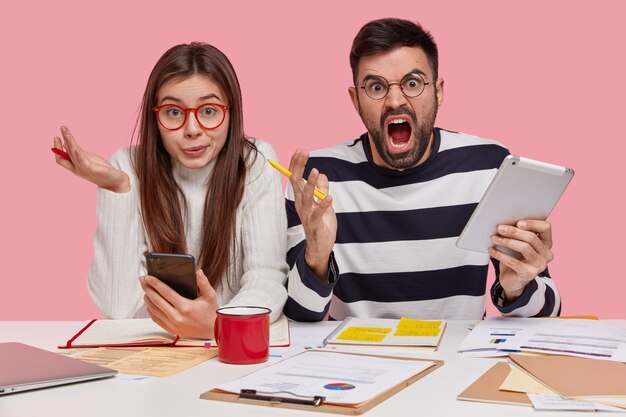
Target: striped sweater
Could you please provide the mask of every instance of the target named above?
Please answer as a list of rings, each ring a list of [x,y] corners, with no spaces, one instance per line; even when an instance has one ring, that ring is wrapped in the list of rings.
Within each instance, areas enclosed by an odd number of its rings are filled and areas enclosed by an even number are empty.
[[[304,176],[314,167],[328,176],[338,224],[337,236],[331,260],[331,283],[323,283],[308,267],[304,259],[305,235],[293,201],[293,190],[288,186],[286,196],[288,223],[288,261],[290,269],[287,285],[289,297],[284,310],[288,317],[301,321],[317,321],[326,318],[341,320],[349,316],[398,318],[404,316],[426,319],[481,319],[485,313],[485,297],[489,255],[460,249],[454,244],[508,151],[498,142],[436,128],[433,152],[425,162],[414,168],[402,171],[385,169],[374,164],[366,133],[357,139],[311,153]],[[503,315],[530,317],[534,316],[557,315],[560,310],[560,297],[547,269],[527,285],[522,295],[510,305],[505,304],[498,278],[498,261],[493,259],[497,279],[491,289],[492,301]]]

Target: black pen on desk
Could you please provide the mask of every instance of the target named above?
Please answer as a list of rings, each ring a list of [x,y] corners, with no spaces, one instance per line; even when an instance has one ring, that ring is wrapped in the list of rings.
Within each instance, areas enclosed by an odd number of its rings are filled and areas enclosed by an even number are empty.
[[[291,404],[310,405],[316,407],[322,405],[327,397],[321,396],[317,396],[307,397],[307,399],[276,396],[277,393],[259,393],[253,389],[241,389],[240,391],[239,398],[244,399],[266,401],[272,403],[282,403]]]

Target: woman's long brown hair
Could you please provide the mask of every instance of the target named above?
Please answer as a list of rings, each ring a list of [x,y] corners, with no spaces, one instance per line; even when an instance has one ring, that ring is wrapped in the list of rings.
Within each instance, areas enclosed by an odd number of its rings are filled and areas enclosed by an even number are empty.
[[[158,90],[163,84],[172,80],[182,80],[195,74],[206,75],[222,89],[230,106],[229,130],[225,145],[218,155],[208,182],[208,191],[205,202],[201,248],[198,263],[214,287],[221,285],[224,276],[229,281],[229,266],[234,260],[236,210],[242,198],[248,166],[246,162],[252,153],[252,161],[256,156],[256,146],[244,136],[241,91],[234,69],[226,56],[216,48],[208,44],[195,42],[190,44],[182,44],[169,49],[157,62],[149,78],[143,98],[140,116],[138,142],[135,161],[138,175],[142,217],[152,251],[171,253],[187,253],[182,210],[187,210],[185,200],[180,189],[173,176],[171,158],[163,145],[153,108],[156,104]]]

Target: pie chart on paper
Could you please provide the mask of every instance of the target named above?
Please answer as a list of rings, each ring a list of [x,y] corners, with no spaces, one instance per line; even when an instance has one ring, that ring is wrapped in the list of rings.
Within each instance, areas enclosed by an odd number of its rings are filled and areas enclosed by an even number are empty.
[[[355,388],[355,386],[351,384],[347,383],[331,383],[325,385],[324,388],[328,390],[341,391],[349,390]]]

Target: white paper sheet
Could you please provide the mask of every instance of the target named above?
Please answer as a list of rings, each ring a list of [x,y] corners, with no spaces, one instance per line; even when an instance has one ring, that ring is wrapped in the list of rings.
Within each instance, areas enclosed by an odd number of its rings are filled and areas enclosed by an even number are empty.
[[[356,405],[373,398],[390,388],[433,365],[431,361],[418,361],[384,358],[316,351],[308,351],[230,382],[216,387],[222,390],[238,393],[243,389],[254,389],[259,394],[273,394],[290,393],[303,397],[324,396],[327,402]]]
[[[490,317],[477,324],[457,350],[468,356],[490,357],[495,356],[505,356],[512,352],[535,352],[576,356],[598,359],[626,361],[626,352],[622,355],[620,347],[626,343],[626,320],[595,320],[575,319]],[[617,350],[617,357],[612,356]]]
[[[515,339],[522,332],[537,326],[536,320],[521,318],[499,317],[489,317],[475,325],[473,329],[458,348],[458,351],[463,353],[468,356],[479,357],[494,357],[507,356],[508,352],[498,349],[500,345]]]
[[[514,339],[507,340],[498,346],[499,349],[505,349],[575,356],[597,359],[613,360],[612,356],[621,344],[626,343],[626,320],[599,321],[595,320],[563,319],[533,319],[541,325],[530,327],[518,333]]]
[[[592,403],[584,401],[565,399],[557,395],[541,394],[527,394],[533,405],[536,410],[586,411],[608,411],[625,413],[626,410],[619,408],[601,404]]]
[[[612,356],[612,360],[626,363],[626,343],[621,343],[618,347],[613,353]]]

